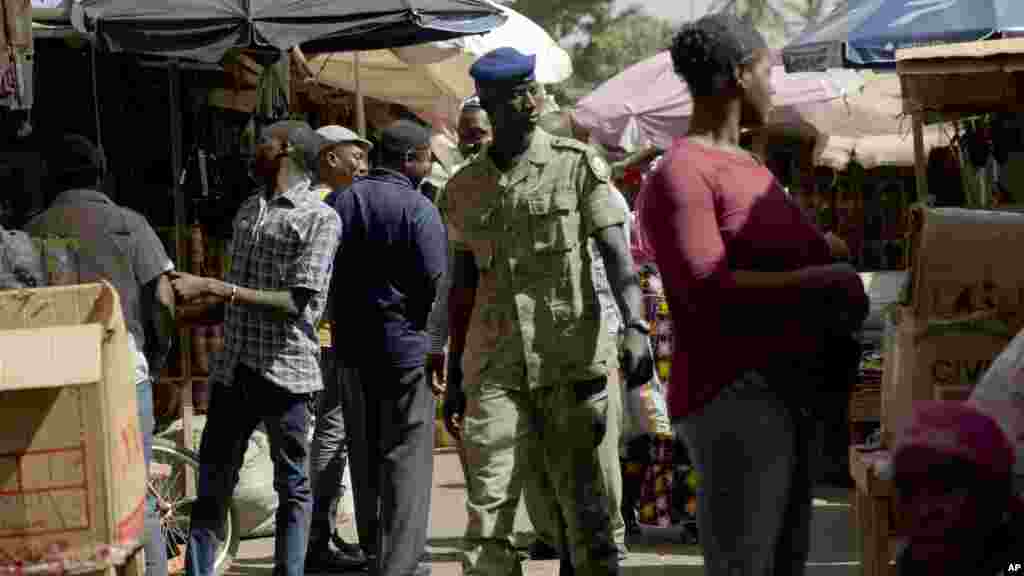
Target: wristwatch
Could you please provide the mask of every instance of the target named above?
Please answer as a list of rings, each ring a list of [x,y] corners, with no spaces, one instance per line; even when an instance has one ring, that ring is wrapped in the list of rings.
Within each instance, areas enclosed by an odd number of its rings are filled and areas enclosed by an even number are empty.
[[[635,319],[630,321],[626,325],[626,329],[632,329],[636,330],[641,333],[649,336],[651,332],[651,328],[649,323],[642,319]]]

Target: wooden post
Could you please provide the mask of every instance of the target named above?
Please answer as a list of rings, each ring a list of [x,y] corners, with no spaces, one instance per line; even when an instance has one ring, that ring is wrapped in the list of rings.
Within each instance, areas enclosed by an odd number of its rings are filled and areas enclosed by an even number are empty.
[[[176,265],[179,270],[188,270],[189,232],[187,219],[185,194],[182,180],[182,141],[180,87],[180,70],[177,60],[172,60],[168,67],[169,93],[169,105],[172,178],[175,224]],[[192,425],[193,409],[191,367],[191,341],[189,328],[180,328],[178,342],[182,376],[182,395],[181,416],[183,424],[183,444],[185,448],[192,450]],[[196,495],[195,477],[191,474],[185,474],[185,496],[190,499]]]
[[[919,202],[923,202],[927,197],[928,193],[927,170],[927,159],[924,146],[924,113],[921,111],[915,111],[912,115],[912,120],[913,138],[915,158],[915,170],[917,197]]]
[[[366,124],[364,98],[362,91],[361,82],[360,66],[361,66],[360,52],[357,51],[353,53],[353,70],[355,85],[355,106],[356,126],[358,134],[365,139],[366,136]]]

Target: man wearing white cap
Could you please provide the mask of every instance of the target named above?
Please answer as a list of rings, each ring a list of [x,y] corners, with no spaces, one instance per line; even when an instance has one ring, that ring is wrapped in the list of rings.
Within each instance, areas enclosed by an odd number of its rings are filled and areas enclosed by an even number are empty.
[[[318,172],[320,182],[315,189],[325,201],[331,192],[345,189],[357,178],[365,176],[368,172],[368,156],[374,145],[350,129],[337,125],[330,125],[319,128],[317,132],[325,141],[320,150]]]
[[[329,322],[326,313],[320,327],[321,363],[324,386],[317,403],[317,415],[311,451],[311,482],[313,494],[313,506],[306,566],[308,572],[341,572],[364,567],[367,561],[366,556],[358,545],[345,542],[335,531],[338,505],[345,492],[344,473],[348,458],[344,404],[359,401],[342,397],[350,392],[340,380],[341,370],[336,370]],[[337,125],[323,126],[316,131],[324,140],[318,154],[318,173],[320,182],[313,191],[324,201],[332,194],[347,189],[355,179],[365,176],[368,171],[367,156],[373,145],[349,129]]]

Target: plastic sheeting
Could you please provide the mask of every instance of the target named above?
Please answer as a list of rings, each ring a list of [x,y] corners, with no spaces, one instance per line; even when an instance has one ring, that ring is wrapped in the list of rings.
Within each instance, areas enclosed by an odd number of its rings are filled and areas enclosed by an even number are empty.
[[[574,111],[574,118],[581,125],[589,129],[604,145],[629,151],[653,144],[667,149],[673,136],[685,133],[693,107],[693,101],[686,85],[674,71],[670,54],[666,51],[632,66],[600,86],[595,91],[579,102]],[[779,64],[772,68],[773,102],[776,107],[786,108],[818,102],[832,101],[859,90],[863,85],[863,80],[856,72],[839,70],[825,73],[787,74]],[[786,113],[790,117],[799,116],[795,113]]]
[[[845,67],[895,67],[895,50],[920,45],[978,41],[1003,33],[1019,33],[1024,27],[1024,3],[1020,0],[846,0],[820,22],[808,28],[783,50],[786,70],[801,71]]]
[[[508,18],[505,23],[487,34],[384,50],[367,51],[359,53],[358,70],[352,53],[322,54],[310,59],[309,64],[318,81],[325,85],[355,93],[357,78],[360,92],[366,97],[400,104],[431,120],[452,126],[456,124],[462,101],[475,93],[475,85],[468,71],[478,57],[498,47],[513,47],[523,53],[536,55],[537,60],[535,76],[541,84],[559,83],[568,79],[573,73],[571,57],[544,29],[528,18],[506,7],[493,5]]]
[[[484,33],[503,23],[506,17],[492,5],[483,0],[351,0],[327,2],[320,0],[88,0],[73,7],[72,20],[81,32],[97,34],[109,49],[116,52],[147,53],[218,63],[231,48],[261,48],[279,52],[300,44],[306,53],[390,48]]]

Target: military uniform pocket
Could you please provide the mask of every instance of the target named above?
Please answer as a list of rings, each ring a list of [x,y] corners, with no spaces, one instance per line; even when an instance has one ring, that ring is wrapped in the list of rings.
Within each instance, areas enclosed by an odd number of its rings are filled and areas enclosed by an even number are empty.
[[[578,236],[580,219],[574,192],[559,190],[552,194],[542,194],[528,199],[532,243],[534,252],[539,254],[548,253],[563,253],[570,252],[578,246],[579,242]]]
[[[478,271],[482,273],[490,271],[493,267],[494,253],[493,239],[494,223],[494,210],[483,210],[473,220],[473,225],[467,241],[473,252],[475,261]]]
[[[575,384],[574,389],[577,401],[576,408],[580,415],[580,426],[587,426],[589,419],[589,428],[592,434],[591,440],[594,447],[598,446],[603,440],[607,431],[608,396],[607,379],[598,379],[587,382],[582,382]],[[583,430],[587,428],[579,428]]]

